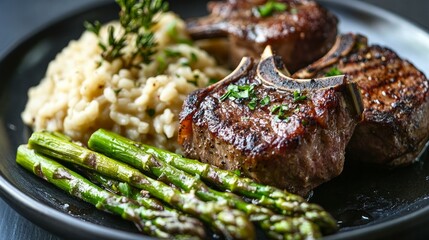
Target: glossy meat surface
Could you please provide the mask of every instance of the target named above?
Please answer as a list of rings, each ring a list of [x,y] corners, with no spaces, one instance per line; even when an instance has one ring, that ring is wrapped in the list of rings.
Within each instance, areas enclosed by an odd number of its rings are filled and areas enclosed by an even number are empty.
[[[271,45],[274,51],[283,58],[289,71],[293,72],[323,56],[333,46],[337,32],[337,23],[338,21],[336,17],[314,1],[281,0],[275,2],[283,4],[287,8],[282,11],[272,11],[272,13],[266,16],[260,16],[258,9],[268,4],[266,0],[230,0],[225,2],[223,1],[209,2],[208,8],[211,15],[199,19],[195,19],[188,22],[188,30],[192,37],[196,39],[222,37],[228,37],[230,46],[229,51],[231,55],[231,65],[235,67],[239,62],[243,56],[249,56],[257,59],[267,45]]]
[[[392,166],[407,165],[414,161],[428,140],[429,132],[429,90],[427,77],[411,63],[401,58],[392,50],[378,45],[367,45],[366,40],[363,36],[348,34],[356,39],[351,50],[328,65],[324,66],[326,61],[320,61],[309,68],[297,72],[295,77],[312,77],[323,76],[332,69],[336,68],[348,76],[349,80],[357,83],[361,92],[364,105],[364,119],[357,127],[347,148],[347,159]]]
[[[183,145],[185,153],[188,157],[196,158],[224,169],[239,170],[245,175],[263,183],[285,188],[294,193],[305,194],[314,187],[339,175],[343,169],[345,148],[351,136],[357,122],[344,97],[345,84],[339,86],[320,89],[304,90],[298,95],[296,91],[285,91],[275,84],[269,85],[260,81],[257,69],[257,61],[247,60],[236,71],[222,81],[205,89],[199,90],[193,93],[186,99],[180,118],[179,142]],[[254,97],[258,103],[253,110],[249,107],[250,99],[237,99],[233,100],[228,98],[221,100],[232,84],[238,86],[254,86],[253,91]],[[270,102],[265,105],[261,104],[261,100],[268,97]]]

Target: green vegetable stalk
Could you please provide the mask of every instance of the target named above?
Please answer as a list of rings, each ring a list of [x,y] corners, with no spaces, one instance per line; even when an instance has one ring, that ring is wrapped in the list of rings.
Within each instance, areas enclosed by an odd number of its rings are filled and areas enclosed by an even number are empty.
[[[94,170],[108,177],[121,181],[126,182],[135,187],[146,191],[153,196],[174,207],[184,212],[201,220],[217,231],[221,233],[228,239],[250,239],[254,238],[254,230],[252,224],[242,212],[230,208],[224,203],[216,201],[203,202],[192,193],[182,193],[178,190],[169,186],[162,182],[153,179],[143,174],[138,170],[126,164],[116,161],[101,154],[87,149],[83,147],[65,140],[64,138],[56,136],[47,132],[34,132],[29,140],[30,147],[41,153],[63,161],[73,163],[88,169]]]
[[[255,200],[256,201],[252,201],[258,205],[264,206],[284,215],[292,217],[302,216],[306,219],[316,224],[324,234],[329,234],[337,231],[337,226],[336,222],[329,213],[323,210],[320,206],[306,202],[303,198],[274,187],[257,183],[250,179],[240,177],[236,174],[230,171],[222,170],[211,165],[194,160],[185,158],[179,155],[161,149],[135,142],[106,130],[100,129],[93,134],[89,141],[89,146],[97,151],[110,152],[109,148],[115,147],[122,148],[122,150],[115,149],[115,158],[120,159],[129,158],[129,152],[132,146],[139,148],[141,151],[136,152],[134,147],[131,152],[135,154],[134,159],[140,159],[131,165],[139,166],[146,171],[152,171],[146,166],[142,165],[143,159],[152,156],[160,162],[164,162],[176,168],[184,171],[194,176],[198,176],[209,183],[221,188]]]
[[[131,165],[140,170],[151,173],[159,178],[175,185],[188,192],[194,191],[197,196],[204,200],[209,201],[217,200],[226,202],[230,206],[240,210],[244,212],[266,232],[268,236],[274,239],[284,239],[292,236],[296,239],[304,239],[320,237],[320,232],[318,226],[302,217],[295,218],[282,216],[274,213],[267,208],[247,203],[237,196],[230,193],[217,191],[210,188],[197,176],[193,176],[162,161],[152,157],[151,155],[144,152],[139,148],[138,144],[126,138],[104,130],[98,130],[90,138],[88,144],[91,149],[102,153],[110,157]]]
[[[118,215],[127,220],[134,222],[141,231],[152,236],[163,238],[196,238],[203,239],[205,236],[204,228],[201,223],[191,218],[175,214],[167,211],[153,210],[145,208],[135,204],[127,198],[105,191],[78,174],[70,170],[58,163],[38,153],[24,145],[22,145],[18,148],[16,160],[17,163],[33,173],[72,195],[94,205],[99,209],[111,212]]]

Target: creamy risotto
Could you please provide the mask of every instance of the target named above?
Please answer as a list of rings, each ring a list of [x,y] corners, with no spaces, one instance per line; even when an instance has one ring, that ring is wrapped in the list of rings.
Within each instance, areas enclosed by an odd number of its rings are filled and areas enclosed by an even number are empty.
[[[177,39],[186,39],[185,25],[183,21],[172,13],[161,14],[159,21],[155,27],[155,34],[158,44],[158,52],[149,65],[141,64],[131,67],[125,67],[123,60],[117,59],[111,62],[103,61],[100,55],[102,51],[98,45],[98,38],[94,33],[84,32],[80,39],[73,41],[49,64],[46,75],[38,85],[29,90],[29,99],[22,116],[24,122],[36,130],[62,131],[76,140],[86,142],[91,133],[100,128],[109,129],[135,140],[177,152],[179,148],[177,141],[178,117],[183,102],[187,95],[198,88],[207,86],[212,79],[222,79],[227,73],[226,69],[217,66],[215,60],[204,51],[192,45],[181,43]],[[107,36],[107,25],[101,28],[102,36]],[[128,45],[124,52],[131,52],[134,45]],[[115,29],[120,30],[120,25],[114,22]]]

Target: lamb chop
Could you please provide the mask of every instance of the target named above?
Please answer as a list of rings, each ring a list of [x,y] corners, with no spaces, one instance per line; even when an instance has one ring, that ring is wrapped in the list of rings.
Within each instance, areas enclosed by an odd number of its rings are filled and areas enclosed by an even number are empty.
[[[250,56],[254,58],[258,58],[266,46],[270,45],[275,52],[283,58],[289,70],[293,72],[313,62],[325,54],[334,44],[337,33],[337,25],[338,21],[336,17],[314,1],[298,0],[229,0],[225,2],[209,2],[208,9],[211,14],[208,16],[188,21],[188,30],[193,39],[228,37],[230,58],[232,67],[237,66],[243,56]]]
[[[251,58],[245,57],[233,72],[223,80],[204,89],[197,90],[187,97],[180,115],[179,142],[183,146],[185,155],[219,167],[223,169],[240,170],[244,175],[263,183],[285,188],[294,193],[304,195],[311,189],[340,174],[343,168],[345,148],[359,119],[362,109],[362,104],[356,84],[347,82],[345,75],[318,79],[294,79],[287,77],[288,73],[285,69],[281,57],[273,55],[268,46],[259,62]]]
[[[416,160],[428,140],[429,132],[429,95],[428,80],[423,73],[416,68],[412,63],[402,59],[393,51],[387,48],[375,45],[368,45],[365,36],[349,34],[339,36],[334,48],[320,60],[294,74],[294,76],[303,78],[324,76],[333,72],[337,74],[346,74],[350,81],[356,82],[360,89],[364,105],[363,121],[358,125],[347,148],[347,160],[373,163],[391,167],[408,165]]]

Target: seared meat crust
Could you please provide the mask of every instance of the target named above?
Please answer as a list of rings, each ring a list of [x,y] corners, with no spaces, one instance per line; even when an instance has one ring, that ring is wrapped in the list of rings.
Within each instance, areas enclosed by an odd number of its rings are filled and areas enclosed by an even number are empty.
[[[270,45],[276,53],[283,58],[289,71],[293,72],[303,67],[324,55],[332,46],[335,40],[337,33],[337,25],[338,21],[336,17],[314,1],[280,0],[276,2],[285,3],[287,7],[285,11],[279,12],[275,12],[271,15],[266,17],[259,17],[256,8],[265,4],[268,0],[230,0],[225,2],[210,2],[208,5],[210,15],[202,18],[193,20],[188,22],[188,30],[192,37],[196,39],[222,37],[228,37],[230,41],[231,65],[235,67],[240,61],[243,56],[249,56],[254,58],[258,58],[266,46]]]
[[[307,99],[297,101],[293,92],[280,90],[276,85],[269,86],[261,83],[257,73],[257,61],[248,59],[242,63],[236,71],[219,83],[193,93],[186,99],[180,118],[179,142],[183,145],[185,155],[206,162],[224,169],[239,170],[246,176],[253,178],[260,182],[280,187],[301,195],[305,194],[311,189],[339,175],[343,169],[345,148],[351,136],[357,121],[344,97],[345,85],[315,90],[303,91]],[[268,96],[270,100],[269,104],[263,106],[259,104],[253,111],[248,107],[249,99],[220,100],[231,84],[239,86],[248,86],[253,85],[255,97],[258,101]],[[287,106],[284,110],[284,114],[279,120],[279,113],[272,110],[277,106]]]
[[[429,89],[427,77],[411,63],[399,57],[395,52],[388,48],[376,45],[367,46],[365,37],[358,35],[349,34],[341,37],[346,38],[354,37],[353,48],[329,64],[323,64],[327,61],[321,61],[296,73],[294,77],[312,77],[323,76],[334,67],[338,68],[342,73],[347,75],[349,80],[357,83],[360,89],[364,105],[363,121],[358,125],[347,148],[347,159],[392,166],[407,165],[415,161],[428,139],[429,133]]]

